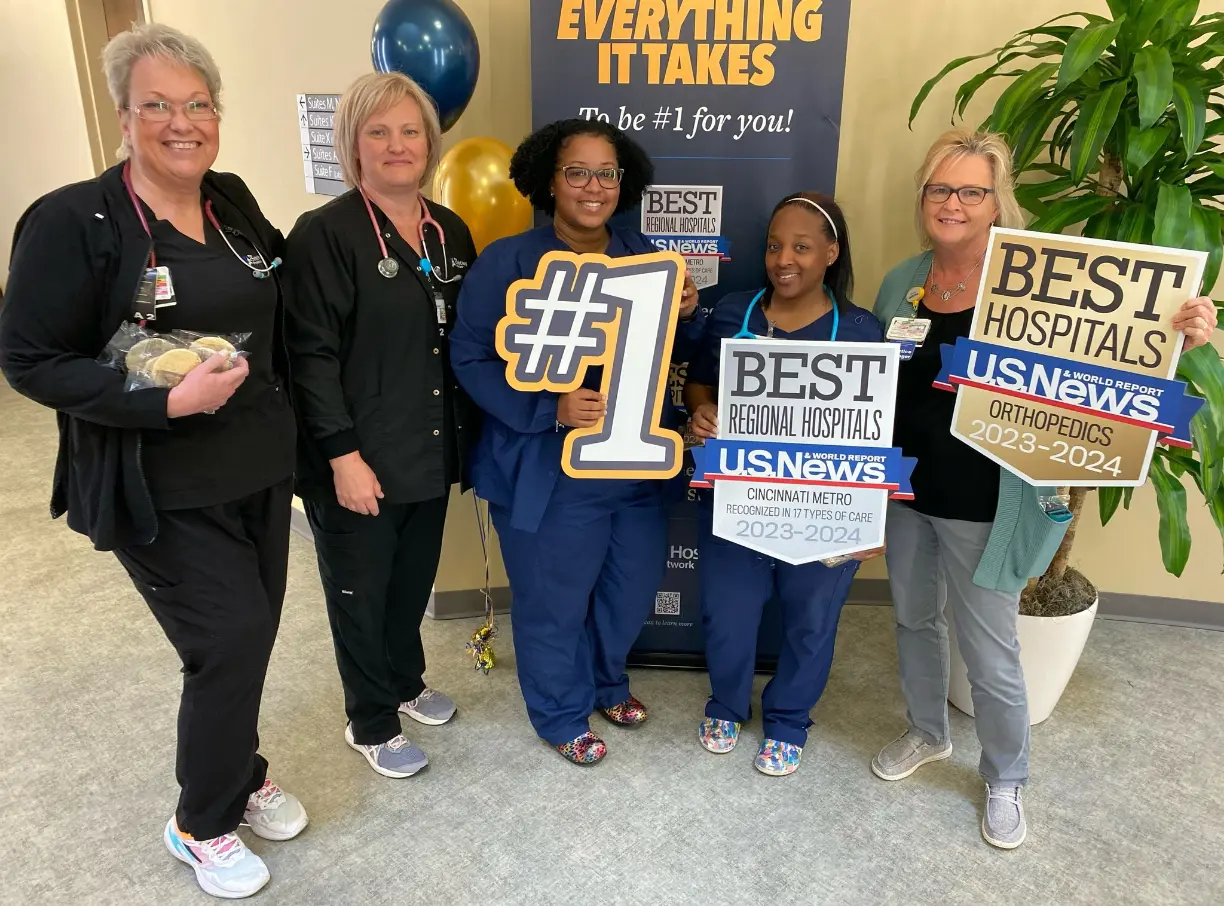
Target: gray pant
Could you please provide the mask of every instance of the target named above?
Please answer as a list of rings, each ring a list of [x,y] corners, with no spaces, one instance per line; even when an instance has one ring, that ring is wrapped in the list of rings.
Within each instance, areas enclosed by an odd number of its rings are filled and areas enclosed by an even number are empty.
[[[888,503],[886,560],[896,617],[898,653],[902,688],[907,703],[909,724],[931,744],[941,745],[949,739],[947,700],[949,676],[949,651],[944,603],[950,602],[957,634],[958,645],[968,669],[978,737],[982,748],[979,770],[986,782],[1006,786],[1022,785],[1028,780],[1029,714],[1016,629],[1019,594],[991,590],[974,585],[972,579],[993,524],[927,517],[902,504]]]

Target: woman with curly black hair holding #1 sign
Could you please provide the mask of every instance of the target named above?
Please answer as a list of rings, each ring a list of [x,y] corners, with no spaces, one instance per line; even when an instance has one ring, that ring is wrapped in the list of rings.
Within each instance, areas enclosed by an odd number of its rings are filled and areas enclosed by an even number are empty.
[[[497,324],[506,314],[506,292],[516,280],[533,277],[544,254],[565,251],[619,258],[656,251],[637,230],[608,224],[614,214],[636,208],[654,173],[646,153],[620,130],[604,122],[570,119],[547,125],[524,140],[511,160],[510,175],[519,191],[552,220],[547,225],[491,244],[479,257],[466,277],[450,342],[455,374],[467,393],[488,414],[470,462],[476,494],[489,501],[513,595],[513,629],[519,680],[529,716],[537,733],[572,763],[593,765],[606,755],[605,742],[590,731],[589,718],[596,709],[615,725],[633,727],[647,719],[646,707],[630,694],[625,662],[662,582],[666,561],[666,523],[661,480],[575,479],[563,473],[560,461],[567,431],[595,426],[605,413],[600,368],[588,369],[583,387],[566,394],[515,389],[506,380],[506,365],[496,349]],[[695,286],[687,278],[673,358],[681,362],[702,331]]]

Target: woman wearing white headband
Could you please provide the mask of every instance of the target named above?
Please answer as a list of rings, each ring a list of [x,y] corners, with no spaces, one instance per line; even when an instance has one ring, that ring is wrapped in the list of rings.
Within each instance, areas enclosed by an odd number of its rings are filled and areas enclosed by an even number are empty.
[[[829,675],[839,615],[860,561],[879,554],[870,550],[831,568],[819,563],[791,565],[712,535],[712,491],[701,492],[701,605],[711,692],[699,730],[699,741],[709,752],[727,753],[736,745],[742,723],[749,718],[757,636],[765,603],[774,596],[780,600],[785,637],[775,675],[762,693],[763,740],[755,761],[757,769],[769,775],[787,775],[798,769],[810,722],[809,713],[821,696]],[[879,342],[884,335],[874,315],[849,303],[853,280],[849,237],[841,210],[830,197],[798,192],[777,204],[769,226],[765,262],[769,283],[763,290],[733,293],[720,299],[709,316],[699,354],[690,362],[684,394],[694,433],[703,438],[717,437],[717,391],[722,340],[729,338]]]

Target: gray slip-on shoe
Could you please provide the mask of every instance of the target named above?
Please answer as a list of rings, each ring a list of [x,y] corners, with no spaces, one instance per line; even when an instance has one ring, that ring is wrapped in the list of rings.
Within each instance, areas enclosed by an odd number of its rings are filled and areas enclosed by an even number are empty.
[[[1013,849],[1021,845],[1026,838],[1027,830],[1020,787],[1006,787],[987,784],[987,799],[981,829],[984,839],[993,846],[1003,849]]]
[[[882,749],[871,762],[871,770],[880,778],[887,781],[897,781],[908,777],[920,767],[928,763],[948,758],[953,753],[950,741],[940,746],[930,744],[918,733],[911,728],[902,736]]]

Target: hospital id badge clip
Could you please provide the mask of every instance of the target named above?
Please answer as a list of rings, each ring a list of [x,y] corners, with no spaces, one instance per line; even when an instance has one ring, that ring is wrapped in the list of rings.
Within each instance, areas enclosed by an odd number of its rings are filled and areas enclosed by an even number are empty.
[[[133,300],[132,311],[133,320],[139,322],[156,320],[156,293],[158,274],[158,268],[146,268]]]
[[[911,318],[895,317],[890,324],[886,336],[889,341],[899,344],[901,349],[901,358],[904,362],[911,359],[916,349],[924,343],[932,323],[930,319],[922,318]]]
[[[446,303],[443,295],[439,292],[435,292],[433,296],[437,323],[444,326],[447,322],[447,316]]]

